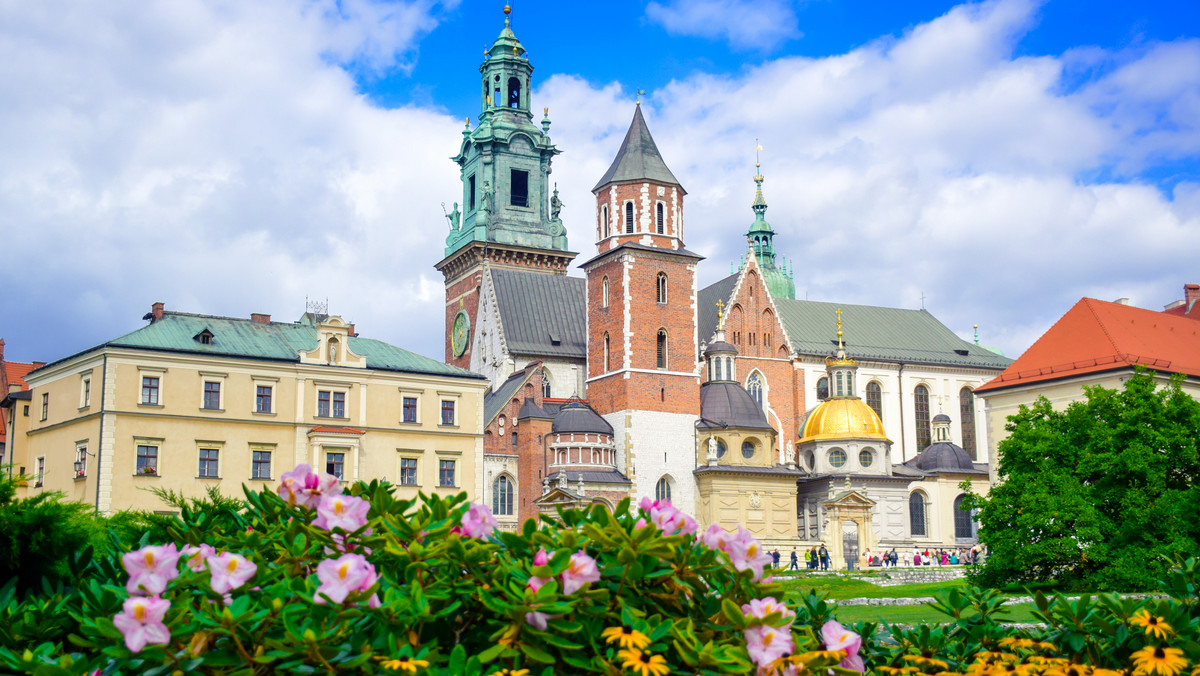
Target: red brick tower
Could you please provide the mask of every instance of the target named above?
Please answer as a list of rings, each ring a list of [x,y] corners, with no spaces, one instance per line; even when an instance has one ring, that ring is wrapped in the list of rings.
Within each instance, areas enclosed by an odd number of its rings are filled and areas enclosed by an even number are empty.
[[[615,160],[593,190],[597,198],[596,223],[598,255],[582,266],[587,275],[588,333],[588,401],[612,426],[620,459],[634,483],[635,497],[670,495],[675,504],[689,511],[694,509],[694,426],[698,415],[700,379],[697,366],[696,307],[696,265],[701,257],[683,248],[683,198],[686,193],[665,164],[646,125],[639,105]]]

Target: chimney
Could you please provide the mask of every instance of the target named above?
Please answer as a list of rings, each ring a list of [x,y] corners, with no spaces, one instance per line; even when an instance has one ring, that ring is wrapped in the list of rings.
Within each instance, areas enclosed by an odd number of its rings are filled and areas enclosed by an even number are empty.
[[[1184,284],[1184,300],[1188,305],[1189,309],[1191,308],[1193,303],[1200,299],[1200,284]]]
[[[251,321],[255,323],[262,323],[267,324],[271,323],[271,314],[255,313],[251,313]]]
[[[152,304],[152,308],[151,315],[152,317],[151,322],[159,320],[163,317],[164,309],[164,302],[156,302]]]
[[[1128,297],[1123,297],[1115,300],[1114,303],[1127,306],[1130,305],[1130,301]]]
[[[3,364],[4,360],[4,354],[5,340],[2,338],[0,338],[0,364]]]
[[[46,365],[47,362],[41,361],[33,361],[31,363],[34,369],[40,368]]]
[[[356,334],[355,325],[352,323],[348,325],[348,335],[351,337],[357,337],[357,332]]]

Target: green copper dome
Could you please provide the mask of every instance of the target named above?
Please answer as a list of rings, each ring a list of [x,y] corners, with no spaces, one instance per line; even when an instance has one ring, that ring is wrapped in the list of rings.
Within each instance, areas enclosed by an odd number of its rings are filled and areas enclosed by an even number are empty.
[[[756,196],[752,208],[755,214],[755,219],[745,236],[751,245],[763,274],[764,282],[773,297],[795,299],[795,285],[791,275],[785,267],[778,264],[773,242],[775,233],[765,218],[767,206],[762,189],[764,178],[759,170],[754,178],[756,185]],[[761,167],[756,164],[756,169]]]

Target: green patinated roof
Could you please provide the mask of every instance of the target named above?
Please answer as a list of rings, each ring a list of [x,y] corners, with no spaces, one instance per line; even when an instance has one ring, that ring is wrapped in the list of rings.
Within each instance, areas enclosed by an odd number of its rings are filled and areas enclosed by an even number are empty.
[[[836,309],[842,309],[846,348],[849,355],[860,360],[1000,369],[1006,368],[1012,361],[959,337],[927,311],[780,298],[776,297],[774,301],[791,343],[789,347],[795,355],[830,356],[836,345]],[[701,340],[706,340],[716,331],[716,302],[719,298],[728,305],[738,276],[731,275],[700,291],[698,297],[700,315],[698,328]]]
[[[615,182],[647,180],[682,187],[667,166],[661,156],[646,124],[638,104],[630,126],[619,150],[611,165],[593,189],[595,191],[607,184]]]
[[[298,352],[312,350],[318,345],[317,327],[308,314],[296,323],[273,322],[261,323],[246,319],[172,312],[165,312],[161,318],[146,326],[101,345],[108,346],[179,352],[238,358],[294,362],[300,361]],[[352,353],[365,357],[368,368],[393,371],[482,379],[482,376],[374,339],[349,337],[348,348]],[[213,334],[212,344],[202,344],[194,338],[206,329]]]

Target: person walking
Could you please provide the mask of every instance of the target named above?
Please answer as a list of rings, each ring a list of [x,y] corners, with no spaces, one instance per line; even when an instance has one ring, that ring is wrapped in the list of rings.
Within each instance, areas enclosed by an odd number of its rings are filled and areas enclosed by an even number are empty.
[[[789,570],[799,570],[798,563],[798,559],[797,552],[794,547],[790,556],[790,563]]]
[[[778,570],[780,561],[780,554],[777,548],[771,553],[772,561],[772,568]]]
[[[829,553],[823,542],[821,545],[818,554],[820,561],[822,571],[827,571],[829,568]]]

